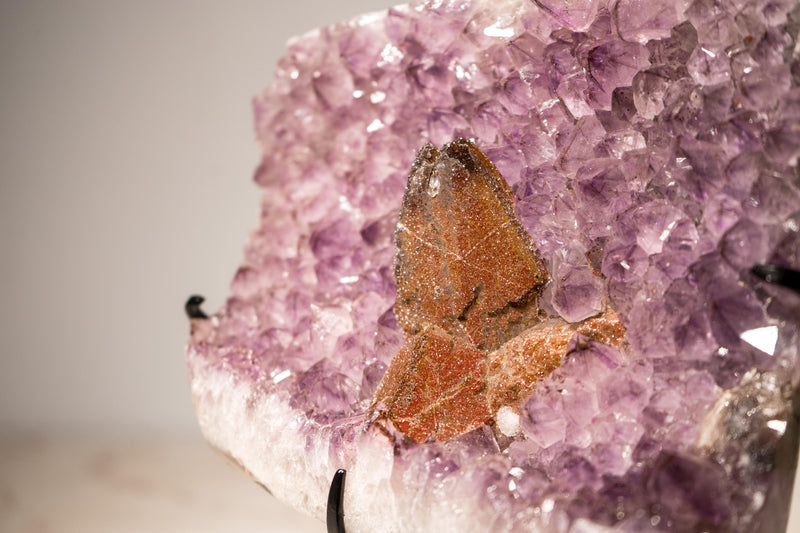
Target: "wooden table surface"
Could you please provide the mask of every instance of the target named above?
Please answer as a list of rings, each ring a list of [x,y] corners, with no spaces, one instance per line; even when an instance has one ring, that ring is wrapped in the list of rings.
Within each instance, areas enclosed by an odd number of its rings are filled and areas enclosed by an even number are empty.
[[[41,436],[0,435],[0,532],[4,533],[197,532],[295,532],[324,533],[325,524],[286,507],[229,463],[199,438],[148,438]]]
[[[321,522],[294,511],[277,501],[198,438],[184,437],[165,438],[0,434],[0,533],[40,533],[193,532],[324,533],[326,527]],[[796,477],[793,498],[793,511],[787,532],[800,532],[800,490]]]

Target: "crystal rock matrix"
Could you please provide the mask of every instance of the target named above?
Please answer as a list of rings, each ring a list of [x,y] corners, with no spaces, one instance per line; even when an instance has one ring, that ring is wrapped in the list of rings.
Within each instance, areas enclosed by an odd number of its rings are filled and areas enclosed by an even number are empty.
[[[797,444],[796,390],[800,376],[800,298],[791,291],[761,282],[749,271],[755,263],[800,267],[800,87],[799,9],[795,1],[472,1],[460,0],[400,7],[313,32],[291,42],[272,86],[255,101],[256,127],[265,152],[255,180],[265,189],[260,224],[251,237],[225,307],[208,319],[193,318],[187,358],[199,423],[207,439],[281,499],[322,519],[330,479],[337,468],[348,469],[344,521],[351,531],[779,531],[785,523]],[[494,427],[484,425],[451,440],[416,443],[391,425],[378,429],[370,406],[380,380],[405,339],[395,315],[394,232],[414,154],[427,142],[439,146],[460,137],[472,139],[514,190],[516,217],[535,244],[552,279],[542,290],[540,304],[548,315],[574,323],[612,307],[627,330],[625,346],[574,342],[554,371],[515,410],[499,409]]]

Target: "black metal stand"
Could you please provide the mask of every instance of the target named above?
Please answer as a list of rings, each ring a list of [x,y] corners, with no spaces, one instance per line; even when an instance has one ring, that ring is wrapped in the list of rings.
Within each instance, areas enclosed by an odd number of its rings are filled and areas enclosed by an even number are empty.
[[[800,271],[767,264],[757,264],[752,269],[753,274],[766,282],[783,286],[790,289],[799,294],[800,294]]]
[[[188,298],[185,304],[184,308],[187,315],[189,319],[206,319],[209,317],[200,309],[200,305],[204,302],[204,297],[199,295],[193,295]]]
[[[326,519],[327,529],[327,533],[345,533],[343,503],[346,471],[343,469],[338,469],[334,475],[331,484],[328,496]]]

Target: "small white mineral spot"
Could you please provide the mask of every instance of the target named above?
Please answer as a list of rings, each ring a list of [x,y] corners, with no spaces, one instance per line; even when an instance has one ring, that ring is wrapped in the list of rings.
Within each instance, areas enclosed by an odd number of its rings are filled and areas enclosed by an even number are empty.
[[[497,426],[502,433],[507,436],[513,436],[520,433],[520,419],[519,414],[515,412],[513,408],[509,406],[504,406],[499,409],[496,414],[496,418]]]

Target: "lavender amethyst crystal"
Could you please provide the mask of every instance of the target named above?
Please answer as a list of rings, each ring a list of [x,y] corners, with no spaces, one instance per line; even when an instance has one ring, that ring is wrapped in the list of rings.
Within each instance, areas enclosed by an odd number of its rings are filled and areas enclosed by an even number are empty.
[[[450,0],[400,7],[313,32],[291,42],[272,86],[255,102],[256,126],[265,154],[254,179],[264,188],[261,222],[249,241],[227,305],[210,319],[194,318],[187,356],[198,417],[205,436],[281,499],[322,519],[329,482],[337,467],[349,470],[344,503],[347,531],[780,531],[785,525],[797,450],[797,392],[800,379],[800,296],[761,281],[750,272],[755,263],[800,268],[800,43],[800,9],[794,0],[598,1]],[[472,138],[515,190],[517,217],[536,245],[554,279],[541,296],[546,313],[574,323],[612,305],[627,330],[623,347],[574,342],[558,367],[516,410],[500,409],[496,421],[449,441],[417,444],[391,428],[379,432],[369,408],[378,383],[404,339],[394,315],[393,236],[405,184],[416,152],[426,141],[440,146],[458,137]]]

